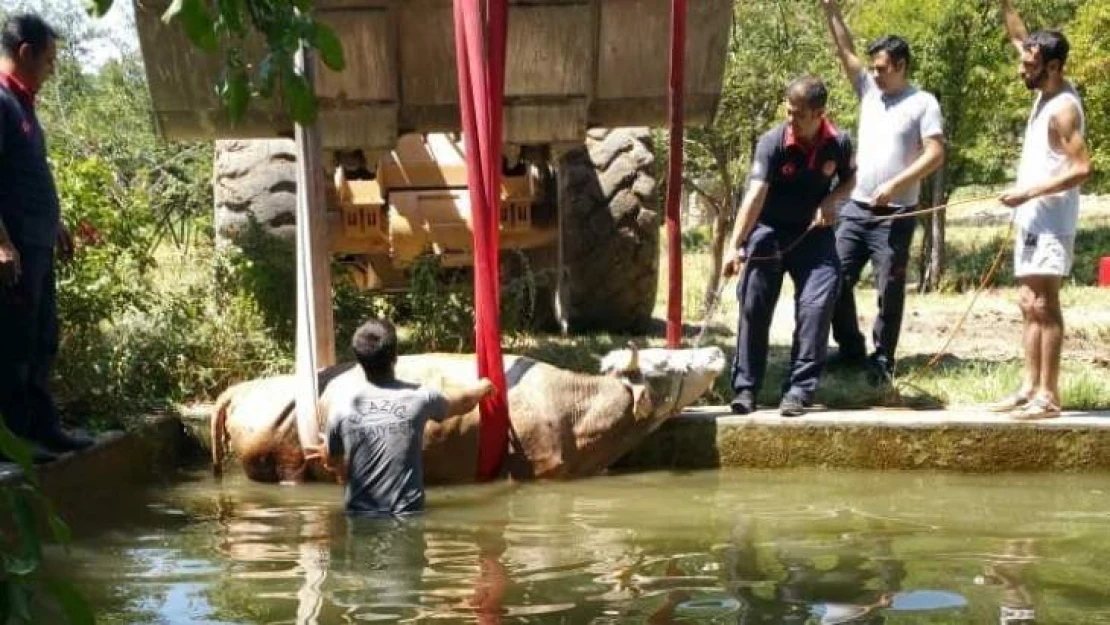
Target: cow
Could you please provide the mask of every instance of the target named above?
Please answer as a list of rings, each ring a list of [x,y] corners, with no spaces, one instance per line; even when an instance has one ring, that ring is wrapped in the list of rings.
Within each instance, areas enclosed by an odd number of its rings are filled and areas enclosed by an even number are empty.
[[[570,371],[528,357],[507,355],[504,360],[510,418],[510,447],[502,472],[513,480],[581,478],[604,471],[668,419],[703,396],[727,364],[721,348],[671,349],[631,349],[613,351],[601,359],[600,375]],[[263,482],[300,482],[307,479],[336,480],[314,463],[306,463],[296,425],[293,376],[283,375],[247,381],[229,388],[217,400],[211,420],[212,469],[219,475],[228,446],[250,479]],[[477,411],[426,426],[424,441],[424,477],[427,484],[462,483],[476,481],[479,415]],[[399,357],[396,368],[396,378],[449,392],[477,381],[476,358],[471,354],[431,353]],[[319,429],[322,433],[330,404],[365,384],[364,372],[354,363],[327,368],[319,373],[320,399],[316,410]]]

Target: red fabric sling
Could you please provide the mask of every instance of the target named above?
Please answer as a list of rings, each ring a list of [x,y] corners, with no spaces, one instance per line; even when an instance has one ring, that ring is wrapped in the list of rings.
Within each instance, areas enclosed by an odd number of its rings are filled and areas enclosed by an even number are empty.
[[[669,155],[666,204],[665,208],[668,249],[668,297],[666,335],[667,347],[680,348],[682,340],[682,246],[680,226],[680,195],[682,188],[684,89],[684,63],[686,11],[686,0],[671,0],[671,25],[668,85],[669,101]]]
[[[479,375],[491,379],[498,391],[480,403],[479,451],[477,472],[479,480],[490,480],[498,475],[507,452],[510,425],[500,339],[499,312],[499,246],[502,115],[507,29],[507,0],[454,0],[454,17],[459,95],[467,163],[475,257],[475,332]]]

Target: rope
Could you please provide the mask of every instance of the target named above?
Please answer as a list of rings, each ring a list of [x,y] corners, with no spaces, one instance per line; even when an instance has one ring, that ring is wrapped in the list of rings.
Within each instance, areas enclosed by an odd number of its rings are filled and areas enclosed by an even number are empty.
[[[1013,230],[1013,222],[1011,222],[995,257],[973,294],[972,299],[938,351],[934,354],[926,364],[913,371],[898,382],[909,386],[913,380],[934,367],[939,363],[948,347],[962,328],[977,300],[982,293],[993,280],[1000,267],[1008,247],[1008,243]]]
[[[980,293],[993,278],[998,269],[1006,246],[1004,241],[992,265],[979,286],[969,306],[940,350],[930,360],[926,365],[913,372],[902,382],[907,384],[918,375],[933,367],[940,360],[941,356],[965,321]],[[952,207],[996,198],[997,194],[987,194],[950,202],[936,206],[902,213],[872,217],[872,221],[891,221],[940,212]],[[693,346],[699,347],[707,334],[709,326],[715,317],[725,289],[731,280],[726,277],[708,302],[699,332],[695,338]],[[815,226],[811,224],[808,228],[786,246],[774,254],[751,257],[744,262],[758,262],[778,259],[796,248]]]

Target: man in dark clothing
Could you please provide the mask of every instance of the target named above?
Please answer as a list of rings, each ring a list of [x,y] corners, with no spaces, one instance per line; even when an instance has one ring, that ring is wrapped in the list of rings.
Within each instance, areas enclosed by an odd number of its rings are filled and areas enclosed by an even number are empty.
[[[735,396],[731,403],[732,411],[743,415],[755,410],[755,401],[765,373],[770,325],[781,288],[784,273],[789,273],[795,285],[795,327],[789,373],[783,385],[780,411],[783,416],[800,416],[812,401],[826,354],[832,311],[838,293],[839,268],[834,237],[830,228],[836,217],[836,208],[852,189],[856,175],[849,136],[835,129],[825,116],[827,90],[821,79],[805,77],[793,81],[786,91],[787,120],[762,136],[754,154],[748,186],[739,212],[724,269],[726,277],[741,273],[737,294],[742,307],[732,384]]]
[[[60,221],[60,204],[48,162],[45,138],[35,112],[35,94],[54,71],[57,35],[39,16],[17,15],[7,20],[0,35],[0,413],[11,432],[31,442],[36,461],[50,461],[55,453],[82,449],[92,444],[91,439],[69,435],[60,428],[58,412],[49,389],[49,372],[59,344],[53,259],[56,252],[67,260],[72,256],[72,240]]]

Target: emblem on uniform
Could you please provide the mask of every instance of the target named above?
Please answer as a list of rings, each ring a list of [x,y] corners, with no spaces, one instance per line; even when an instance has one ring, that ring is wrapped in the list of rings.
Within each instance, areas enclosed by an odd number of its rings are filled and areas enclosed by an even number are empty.
[[[835,173],[836,169],[836,163],[833,159],[825,162],[822,169],[823,173],[827,177],[831,177]]]
[[[794,176],[797,170],[796,166],[791,162],[787,162],[782,166],[780,170],[783,176],[790,177]]]
[[[27,120],[23,120],[21,125],[21,129],[26,136],[30,137],[32,134],[32,129],[33,131],[32,124]]]

